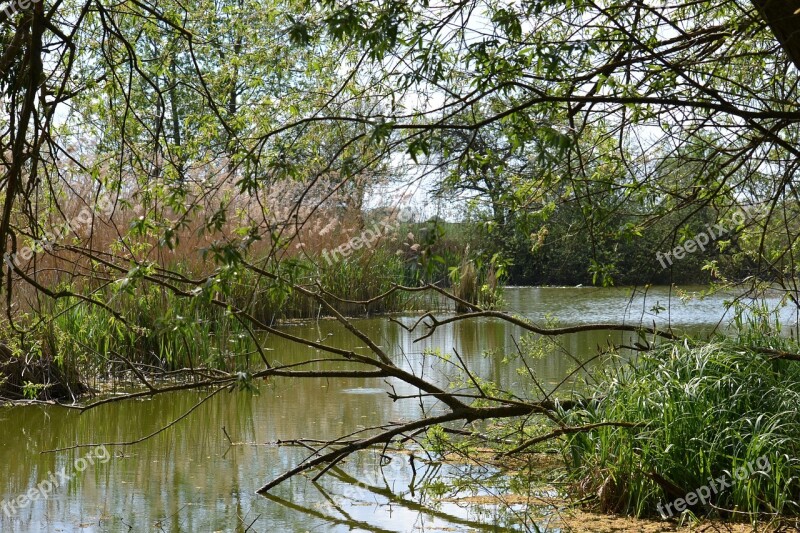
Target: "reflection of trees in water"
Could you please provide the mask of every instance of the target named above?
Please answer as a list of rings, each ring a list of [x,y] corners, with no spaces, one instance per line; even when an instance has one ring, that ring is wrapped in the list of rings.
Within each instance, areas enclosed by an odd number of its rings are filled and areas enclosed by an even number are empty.
[[[489,524],[440,510],[435,508],[436,502],[426,503],[409,498],[392,489],[392,484],[399,480],[382,475],[378,482],[372,483],[357,479],[338,467],[332,467],[327,474],[338,482],[336,486],[341,487],[341,494],[335,494],[318,482],[312,482],[326,502],[321,506],[304,506],[296,501],[290,501],[268,493],[263,496],[282,506],[322,520],[331,525],[340,525],[352,528],[361,528],[374,532],[396,531],[400,529],[386,529],[359,516],[355,510],[366,504],[390,508],[390,513],[399,512],[391,509],[394,505],[405,511],[416,514],[415,522],[424,521],[426,517],[444,522],[443,527],[453,528],[459,526],[479,531],[503,531],[508,529],[496,524]],[[415,494],[419,493],[425,483],[435,478],[443,465],[438,463],[416,468],[408,486],[408,493],[413,498]],[[403,523],[401,528],[406,531],[411,524]],[[364,496],[370,496],[374,499],[368,502]],[[417,477],[421,469],[423,474]]]
[[[277,341],[277,333],[269,336],[269,346],[284,364],[308,361],[306,368],[316,373],[296,380],[267,374],[257,377],[261,396],[224,392],[199,408],[177,428],[123,452],[129,455],[104,469],[98,483],[112,488],[108,499],[116,510],[113,517],[138,526],[171,520],[206,525],[231,524],[245,507],[253,518],[267,502],[254,496],[255,488],[248,480],[259,481],[308,462],[301,454],[274,447],[236,447],[229,451],[220,427],[224,425],[234,441],[261,445],[301,434],[326,439],[370,426],[376,431],[398,431],[397,438],[436,422],[432,417],[413,430],[399,426],[420,415],[420,402],[429,405],[437,396],[456,404],[458,412],[441,414],[440,408],[425,413],[429,417],[448,416],[441,424],[472,417],[474,413],[457,405],[458,398],[425,385],[433,393],[395,402],[385,394],[342,394],[342,388],[390,389],[381,377],[326,375],[324,370],[345,368],[348,363],[341,360],[318,361],[328,347],[339,347],[360,354],[369,352],[364,341],[356,338],[332,320],[281,328],[308,340],[302,344],[288,339]],[[426,347],[437,348],[444,356],[459,351],[471,373],[512,388],[521,380],[516,371],[519,362],[503,363],[504,352],[513,352],[525,328],[494,317],[481,317],[476,320],[444,323],[420,342],[413,341],[422,335],[404,331],[398,324],[385,319],[353,321],[383,348],[395,366],[388,366],[385,374],[409,372],[432,383],[446,383],[447,373],[461,372],[461,378],[467,376],[454,357],[447,360],[423,353]],[[36,438],[44,449],[80,442],[128,441],[162,427],[192,408],[202,395],[171,392],[146,401],[104,405],[81,416],[54,417],[54,423],[43,420],[37,426],[47,427],[54,437]],[[456,513],[443,512],[435,502],[422,502],[394,492],[389,482],[355,485],[340,476],[337,481],[377,497],[405,512],[449,523],[464,519]],[[320,510],[316,505],[330,494],[306,496],[295,485],[277,488],[273,495],[337,520],[364,520],[346,501],[360,499],[357,491],[338,504],[349,516],[335,509]],[[528,360],[537,378],[562,377],[578,363],[558,354]],[[87,480],[77,487],[84,501],[70,500],[69,518],[97,514],[92,507],[105,498]],[[609,336],[607,332],[588,330],[570,332],[558,341],[569,351],[580,353],[583,346],[594,348]],[[547,399],[522,406],[519,401],[493,400],[506,406],[497,413],[529,415],[528,408],[554,409]],[[299,528],[304,519],[284,505],[269,515],[269,523]],[[403,374],[403,379],[391,380],[392,390],[400,395],[419,393],[415,379]],[[19,470],[14,482],[27,490],[37,480],[20,477],[35,470],[34,459]],[[197,501],[209,493],[227,495],[223,504],[217,500]],[[130,484],[132,491],[121,491],[118,479]],[[375,421],[403,421],[375,427]],[[485,412],[474,411],[480,425]],[[480,506],[470,506],[470,512],[480,512]],[[493,349],[495,353],[485,357],[482,352]],[[346,454],[334,456],[334,465]],[[35,510],[42,516],[44,505]],[[24,448],[22,441],[14,449]]]

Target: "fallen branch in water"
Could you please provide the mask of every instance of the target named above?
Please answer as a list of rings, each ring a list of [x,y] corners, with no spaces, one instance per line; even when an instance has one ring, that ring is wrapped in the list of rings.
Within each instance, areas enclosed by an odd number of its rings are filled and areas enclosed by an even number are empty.
[[[395,320],[409,332],[413,332],[421,322],[427,329],[427,333],[413,341],[418,342],[433,335],[437,328],[444,325],[460,321],[478,318],[498,318],[531,332],[544,336],[557,336],[590,331],[619,331],[650,334],[670,340],[679,339],[673,333],[655,328],[638,325],[606,323],[587,324],[558,328],[543,328],[536,325],[527,320],[513,316],[503,312],[495,311],[478,311],[469,313],[465,313],[442,319],[437,319],[432,312],[425,313],[410,328]],[[426,319],[430,320],[430,323],[422,322]]]

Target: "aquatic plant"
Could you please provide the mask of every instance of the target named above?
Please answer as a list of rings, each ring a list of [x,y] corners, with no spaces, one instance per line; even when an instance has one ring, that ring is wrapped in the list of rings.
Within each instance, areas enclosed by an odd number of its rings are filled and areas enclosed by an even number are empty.
[[[609,420],[630,422],[637,427],[605,426],[570,436],[563,451],[577,496],[591,497],[603,511],[670,516],[681,512],[666,512],[667,505],[725,476],[731,485],[719,488],[704,501],[690,505],[686,513],[756,519],[800,512],[800,415],[797,408],[800,401],[800,367],[797,362],[752,348],[752,344],[724,338],[709,343],[669,342],[637,357],[631,363],[603,371],[598,384],[593,387],[596,402],[567,414],[566,423],[593,424]],[[753,469],[741,480],[736,474],[739,467],[760,463],[762,468]],[[761,337],[761,346],[768,346],[769,339]]]

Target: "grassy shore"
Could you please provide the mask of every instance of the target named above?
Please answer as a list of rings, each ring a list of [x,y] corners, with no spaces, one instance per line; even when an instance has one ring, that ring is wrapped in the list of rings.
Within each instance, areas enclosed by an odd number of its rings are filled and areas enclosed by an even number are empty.
[[[669,343],[636,358],[634,362],[615,369],[607,369],[593,394],[600,399],[589,408],[569,413],[568,422],[576,425],[618,420],[634,424],[638,427],[604,427],[570,437],[564,450],[572,481],[572,488],[581,496],[592,498],[599,510],[642,516],[679,517],[684,514],[722,517],[742,521],[768,520],[780,516],[796,516],[800,510],[800,364],[753,347],[771,346],[798,353],[788,340],[760,334],[699,344],[684,342]]]

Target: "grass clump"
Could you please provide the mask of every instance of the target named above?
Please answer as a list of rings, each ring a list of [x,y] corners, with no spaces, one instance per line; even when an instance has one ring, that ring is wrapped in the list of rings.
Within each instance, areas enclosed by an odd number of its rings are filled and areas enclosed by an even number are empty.
[[[264,324],[274,327],[286,319],[312,319],[333,314],[316,300],[293,289],[289,283],[278,282],[245,268],[219,268],[209,292],[190,297],[176,295],[165,287],[141,281],[138,285],[118,283],[95,288],[65,283],[59,287],[107,303],[108,309],[74,298],[45,300],[35,309],[15,317],[18,327],[26,327],[26,335],[19,338],[9,335],[0,338],[0,399],[72,399],[87,391],[86,383],[108,381],[135,365],[154,372],[207,367],[232,372],[247,372],[263,367],[256,341],[263,342],[264,336],[257,326],[245,327],[228,309],[211,304],[209,295],[227,300]],[[313,291],[318,283],[327,291],[325,299],[337,312],[350,316],[400,311],[413,302],[405,294],[397,292],[368,306],[351,301],[370,300],[404,281],[404,264],[394,255],[380,251],[370,254],[357,254],[329,265],[304,259],[283,262],[280,275]],[[185,272],[186,279],[198,276],[192,272]],[[183,289],[188,292],[196,288],[188,284]]]
[[[680,516],[680,510],[667,511],[665,505],[707,486],[711,497],[689,506],[683,513],[751,520],[798,514],[800,493],[800,362],[784,360],[754,350],[740,340],[720,340],[700,345],[667,343],[620,368],[609,370],[594,392],[599,401],[569,415],[569,422],[575,425],[609,421],[634,422],[638,427],[604,427],[570,437],[566,447],[566,460],[574,487],[581,496],[595,498],[600,510],[645,516]],[[727,487],[711,482],[723,476],[731,485]]]

